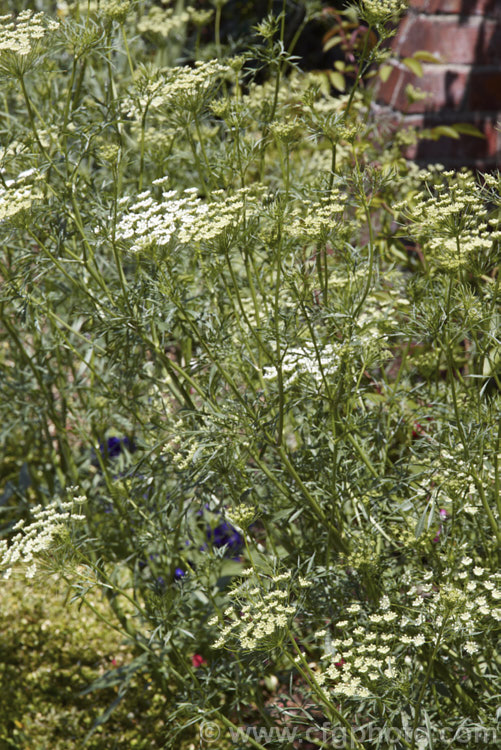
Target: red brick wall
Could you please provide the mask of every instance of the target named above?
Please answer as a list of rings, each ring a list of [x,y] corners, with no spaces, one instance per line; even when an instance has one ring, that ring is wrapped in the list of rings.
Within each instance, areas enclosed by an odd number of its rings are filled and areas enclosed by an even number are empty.
[[[469,123],[474,125],[486,135],[485,140],[463,135],[458,141],[443,137],[436,141],[423,141],[411,155],[421,162],[439,161],[450,167],[472,166],[488,170],[501,165],[501,134],[496,130],[497,122],[501,128],[501,0],[410,0],[408,13],[402,21],[397,35],[392,42],[395,67],[386,83],[380,85],[378,91],[379,100],[404,115],[405,123],[427,128],[442,124]],[[420,50],[425,50],[442,59],[440,64],[422,62],[423,74],[421,78],[414,75],[400,60]],[[432,95],[427,99],[409,104],[404,91],[409,82]]]

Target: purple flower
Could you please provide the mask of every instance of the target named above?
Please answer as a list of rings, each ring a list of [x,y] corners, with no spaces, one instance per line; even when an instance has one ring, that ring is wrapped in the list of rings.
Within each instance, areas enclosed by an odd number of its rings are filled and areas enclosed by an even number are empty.
[[[155,581],[155,586],[158,590],[162,590],[165,589],[165,580],[162,576],[158,576]]]
[[[436,535],[433,539],[432,542],[437,544],[440,540],[440,536],[442,532],[443,528],[442,524],[440,524]],[[449,516],[449,515],[446,510],[442,508],[439,512],[440,517],[444,522]]]
[[[243,545],[243,538],[239,532],[230,524],[224,521],[213,529],[209,527],[207,529],[207,538],[215,547],[220,548],[226,546],[229,553],[238,554]]]
[[[183,578],[186,574],[186,571],[179,567],[176,567],[174,573],[174,578],[175,580],[179,580]]]
[[[101,454],[104,458],[116,458],[122,453],[124,448],[131,452],[131,453],[135,451],[135,446],[132,440],[127,437],[122,437],[122,438],[113,436],[107,439],[105,443],[100,443],[99,447]]]

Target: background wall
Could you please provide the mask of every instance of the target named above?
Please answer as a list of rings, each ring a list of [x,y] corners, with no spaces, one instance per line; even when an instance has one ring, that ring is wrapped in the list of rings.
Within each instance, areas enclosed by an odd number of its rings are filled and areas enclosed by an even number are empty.
[[[501,164],[501,135],[495,127],[501,119],[501,0],[410,0],[408,13],[402,21],[397,35],[391,44],[397,58],[401,60],[419,50],[426,50],[443,60],[440,64],[422,63],[423,75],[420,79],[399,61],[387,82],[379,88],[379,99],[398,112],[405,112],[405,120],[410,124],[426,127],[459,123],[472,123],[484,133],[485,140],[464,134],[457,140],[443,137],[436,141],[423,142],[409,155],[424,163],[437,160],[452,168],[467,165],[489,170]],[[404,90],[409,82],[430,93],[430,98],[409,104]]]

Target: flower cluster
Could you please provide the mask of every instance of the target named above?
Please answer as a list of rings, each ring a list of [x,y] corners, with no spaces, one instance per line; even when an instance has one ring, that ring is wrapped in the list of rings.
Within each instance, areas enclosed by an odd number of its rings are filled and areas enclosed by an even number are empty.
[[[424,173],[426,189],[412,201],[399,203],[396,207],[411,224],[411,232],[420,242],[428,262],[436,269],[454,272],[461,268],[468,266],[473,257],[486,253],[492,248],[493,242],[501,237],[501,231],[493,231],[486,219],[487,212],[473,175],[466,173],[456,175],[452,172],[442,172],[444,180],[437,183],[436,175],[432,172]]]
[[[326,238],[335,228],[340,221],[345,207],[346,198],[338,189],[334,189],[329,196],[317,201],[305,201],[298,207],[293,210],[287,230],[291,237],[310,243],[319,242],[325,242]]]
[[[420,503],[429,502],[431,506],[437,508],[442,506],[447,514],[460,513],[465,513],[472,516],[485,511],[485,506],[481,503],[476,484],[472,480],[471,470],[467,462],[461,456],[465,446],[460,442],[456,442],[452,451],[446,448],[441,452],[440,457],[429,461],[431,487],[418,487],[415,491],[415,499]],[[488,498],[490,488],[495,486],[495,470],[490,459],[486,455],[483,462],[478,469]],[[493,516],[497,518],[497,511],[494,506],[492,510]]]
[[[122,24],[124,22],[131,7],[130,0],[107,0],[102,7],[102,12],[105,18],[110,21],[115,21]]]
[[[348,99],[346,95],[340,96],[333,100],[331,96],[319,96],[318,82],[314,76],[310,76],[308,85],[301,94],[301,98],[306,107],[304,114],[305,122],[311,134],[315,137],[322,136],[328,139],[331,143],[342,144],[353,144],[359,135],[363,135],[363,126],[361,122],[347,122],[344,112]],[[355,111],[364,108],[362,99],[357,92],[353,98],[352,105]],[[344,152],[344,147],[339,150]]]
[[[10,15],[0,16],[0,73],[18,76],[23,75],[41,59],[47,45],[46,36],[60,27],[57,21],[47,20],[43,13],[36,13],[32,10],[25,10],[20,13],[14,22]]]
[[[190,20],[189,8],[180,13],[175,13],[174,8],[161,8],[157,6],[152,6],[149,10],[147,15],[144,15],[138,23],[137,28],[141,34],[148,34],[161,37],[165,39],[173,32],[181,30]]]
[[[256,518],[258,510],[256,507],[247,505],[243,503],[228,510],[227,509],[226,515],[232,525],[238,529],[246,530],[251,525]]]
[[[117,226],[117,239],[126,242],[132,241],[131,251],[136,252],[152,246],[167,247],[173,238],[182,244],[196,243],[213,241],[239,224],[240,219],[245,210],[248,217],[254,213],[258,205],[247,188],[236,191],[233,195],[226,196],[225,191],[216,191],[213,195],[214,201],[208,204],[197,196],[198,188],[188,188],[181,195],[175,190],[163,191],[161,201],[156,201],[148,190],[137,196],[137,200],[121,218]],[[160,187],[165,184],[165,178],[153,182]]]
[[[402,581],[409,587],[400,595],[400,601],[392,605],[388,596],[383,596],[376,611],[371,613],[365,612],[357,602],[346,609],[346,619],[339,620],[334,626],[343,636],[332,639],[327,630],[318,631],[315,637],[323,639],[326,653],[322,658],[329,663],[317,678],[321,685],[334,683],[332,690],[336,696],[365,698],[390,685],[404,684],[410,680],[410,671],[422,669],[415,651],[425,644],[437,644],[438,654],[442,649],[441,637],[447,646],[456,640],[464,652],[470,656],[479,651],[478,640],[488,617],[501,622],[501,574],[490,574],[470,557],[464,555],[455,574],[447,568],[438,579],[431,570],[418,582],[410,584],[408,577]],[[358,622],[354,628],[354,615]]]
[[[124,98],[121,107],[124,117],[130,120],[134,120],[141,121],[144,115],[151,110],[157,110],[161,108],[163,101],[162,93],[165,82],[161,70],[152,66],[143,66],[136,73],[134,79],[134,87],[130,96]]]
[[[138,23],[137,28],[140,33],[146,35],[150,34],[154,37],[168,38],[170,34],[180,31],[190,22],[199,26],[203,26],[209,23],[213,14],[213,10],[198,10],[191,6],[188,7],[181,12],[177,12],[172,8],[161,8],[157,6],[152,6],[149,10],[147,14],[142,17]]]
[[[397,617],[396,613],[388,609],[388,601],[382,600],[380,610],[380,614],[369,616],[367,622],[354,628],[352,618],[341,620],[336,623],[336,628],[343,632],[343,637],[332,639],[325,629],[316,633],[316,638],[323,638],[329,652],[323,658],[330,662],[323,672],[319,674],[317,680],[322,685],[335,681],[333,691],[337,696],[366,698],[370,696],[372,689],[380,679],[392,679],[395,675],[392,662],[392,648],[395,635],[391,632],[384,632],[384,625],[393,622]],[[358,615],[361,611],[360,604],[354,604],[346,609],[346,615]],[[376,623],[382,623],[383,627],[375,627]]]
[[[291,571],[267,577],[262,575],[258,577],[251,568],[241,573],[247,579],[232,591],[231,596],[235,604],[224,611],[225,624],[220,632],[218,640],[213,644],[213,648],[232,647],[237,641],[241,650],[250,651],[266,649],[281,641],[291,621],[298,611],[299,603],[291,601]],[[300,577],[299,588],[304,589],[312,584]],[[208,625],[215,625],[221,619],[216,615],[209,621]]]
[[[407,9],[407,0],[361,0],[360,8],[362,17],[371,25],[376,25],[383,24],[397,17]]]
[[[12,571],[12,566],[19,562],[29,566],[25,574],[26,578],[33,578],[36,572],[37,566],[35,558],[37,554],[50,548],[54,539],[66,529],[69,520],[76,521],[85,520],[85,515],[71,513],[75,503],[79,504],[86,501],[84,496],[74,496],[72,501],[58,503],[54,502],[46,507],[38,506],[32,510],[32,514],[35,520],[26,527],[23,520],[17,523],[13,530],[18,532],[12,539],[10,545],[4,540],[0,541],[0,552],[2,556],[0,562],[0,568],[5,570],[3,577],[8,578]]]
[[[270,125],[270,131],[277,142],[281,142],[285,144],[295,142],[302,137],[302,129],[300,124],[296,118],[275,122]]]
[[[42,194],[34,185],[27,181],[36,173],[36,169],[29,169],[24,171],[18,175],[16,179],[5,180],[5,187],[0,187],[0,224],[4,222],[19,222],[26,211],[29,211],[33,203],[37,200],[41,199]]]
[[[137,94],[127,98],[123,104],[123,110],[127,117],[139,120],[147,108],[164,111],[173,116],[176,111],[195,113],[201,112],[213,94],[220,80],[231,73],[231,67],[221,64],[216,59],[205,62],[197,61],[194,67],[176,67],[163,70],[151,80],[144,76],[137,81]]]

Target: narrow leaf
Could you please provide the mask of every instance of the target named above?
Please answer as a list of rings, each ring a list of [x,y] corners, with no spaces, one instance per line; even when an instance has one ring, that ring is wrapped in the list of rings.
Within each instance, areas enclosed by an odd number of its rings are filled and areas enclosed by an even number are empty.
[[[433,138],[437,139],[443,136],[450,137],[456,140],[460,138],[458,132],[451,126],[441,125],[443,126],[438,126],[431,129],[431,134]]]
[[[406,57],[401,62],[418,77],[423,77],[423,69],[421,63],[413,57]]]
[[[387,64],[380,67],[379,72],[379,76],[383,83],[385,83],[389,78],[393,69],[392,65]]]
[[[452,126],[458,133],[480,138],[484,139],[486,138],[485,134],[481,132],[478,128],[471,124],[467,123],[459,123]]]
[[[342,39],[341,36],[334,36],[329,39],[323,46],[323,51],[326,52],[328,51],[340,43]]]
[[[426,50],[420,50],[413,53],[413,58],[417,60],[430,63],[439,64],[444,61],[438,56],[433,54]]]
[[[331,82],[334,87],[339,91],[344,92],[346,88],[346,83],[345,78],[340,72],[336,71],[330,71],[329,76]]]

